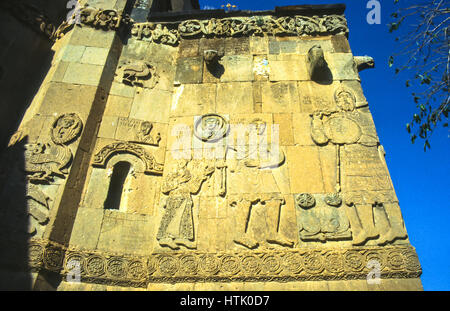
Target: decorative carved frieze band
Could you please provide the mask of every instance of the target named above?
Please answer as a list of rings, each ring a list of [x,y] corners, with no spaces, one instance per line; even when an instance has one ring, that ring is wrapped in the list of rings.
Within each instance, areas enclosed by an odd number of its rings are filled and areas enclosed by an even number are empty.
[[[108,145],[104,147],[94,156],[93,165],[100,167],[106,167],[107,162],[113,155],[121,153],[127,153],[132,154],[136,156],[141,159],[145,166],[145,173],[149,174],[153,174],[162,175],[163,171],[163,165],[157,162],[155,158],[151,155],[143,148],[137,144],[126,142],[116,142]]]
[[[149,22],[133,24],[131,32],[132,36],[140,40],[145,40],[165,44],[174,45],[178,44],[180,38],[188,38],[204,36],[211,37],[227,37],[251,35],[283,35],[314,36],[344,34],[348,34],[348,27],[345,17],[341,15],[327,15],[323,16],[288,16],[280,17],[268,16],[236,17],[217,19],[213,18],[206,20],[187,20],[179,23],[165,24],[157,24]]]
[[[126,14],[121,11],[113,10],[106,10],[85,6],[80,11],[80,23],[91,26],[96,28],[100,28],[106,30],[117,30],[121,25],[128,24],[132,23],[132,19]]]
[[[61,33],[63,25],[60,27],[55,26],[51,20],[42,12],[34,6],[28,3],[17,0],[13,1],[0,1],[0,8],[7,10],[16,18],[30,27],[37,32],[41,33],[47,37],[51,40],[57,39]]]
[[[73,13],[77,15],[75,20],[78,25],[85,25],[106,30],[116,30],[123,25],[132,25],[131,35],[140,40],[144,40],[171,45],[177,45],[181,38],[202,37],[227,37],[257,35],[283,35],[314,36],[344,34],[348,34],[348,27],[344,15],[302,16],[285,16],[281,17],[271,16],[261,16],[218,18],[212,18],[205,20],[199,20],[193,19],[180,22],[162,23],[147,22],[143,23],[135,23],[129,16],[122,11],[94,8],[86,5]],[[52,40],[59,38],[75,24],[65,21],[58,27],[54,26],[43,14],[33,7],[19,2],[13,4],[4,4],[16,17],[33,26],[45,34]]]
[[[77,262],[81,272],[81,282],[136,287],[145,287],[150,283],[200,282],[285,281],[306,281],[367,279],[368,272],[367,263],[372,260],[377,260],[380,265],[381,278],[418,278],[422,272],[415,250],[411,245],[401,245],[390,247],[373,247],[342,249],[305,248],[303,249],[276,251],[230,253],[176,252],[154,253],[148,257],[119,254],[112,254],[95,251],[67,248],[45,240],[31,240],[29,250],[30,266],[34,271],[43,270],[54,271],[66,276],[72,271],[73,263]]]

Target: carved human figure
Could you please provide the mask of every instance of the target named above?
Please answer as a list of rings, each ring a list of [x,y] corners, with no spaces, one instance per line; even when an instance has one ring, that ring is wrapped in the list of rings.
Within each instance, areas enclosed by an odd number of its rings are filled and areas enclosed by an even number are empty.
[[[138,130],[137,128],[136,139],[140,142],[145,143],[153,145],[159,145],[159,142],[161,139],[160,133],[157,133],[156,137],[151,136],[150,134],[153,128],[153,124],[151,122],[145,121],[140,124]]]
[[[193,203],[192,194],[196,194],[200,189],[202,184],[214,171],[214,167],[211,167],[201,162],[194,170],[188,168],[188,160],[180,160],[174,172],[168,175],[164,180],[161,188],[163,193],[168,195],[167,200],[164,206],[165,209],[156,238],[161,246],[165,246],[174,249],[179,249],[180,245],[189,248],[195,248],[194,237]]]
[[[294,243],[279,232],[279,226],[281,206],[286,203],[278,188],[268,193],[261,193],[261,187],[264,183],[264,178],[262,170],[281,166],[285,160],[285,154],[280,150],[271,150],[268,146],[264,136],[266,132],[266,123],[259,119],[255,119],[250,124],[250,132],[247,138],[246,149],[241,159],[239,159],[231,166],[230,171],[242,174],[249,180],[248,185],[251,189],[245,194],[243,194],[229,200],[230,204],[235,210],[235,218],[236,222],[234,242],[250,249],[258,248],[259,242],[248,232],[248,224],[252,215],[251,210],[254,205],[258,203],[262,206],[265,219],[258,220],[267,223],[266,242],[283,246],[292,247]],[[250,140],[252,130],[255,134],[256,142]]]
[[[364,245],[368,239],[378,239],[377,243],[382,245],[397,239],[402,239],[406,237],[406,232],[396,225],[390,225],[402,223],[401,216],[392,208],[386,206],[396,201],[391,198],[394,191],[387,169],[378,153],[379,142],[369,112],[360,111],[356,104],[356,99],[352,91],[341,87],[335,93],[335,101],[338,111],[318,111],[311,115],[311,136],[318,145],[324,145],[330,142],[336,145],[337,163],[337,170],[336,191],[342,193],[348,208],[346,209],[353,233],[353,245]],[[375,221],[374,214],[375,207],[382,211],[378,215],[378,221]]]

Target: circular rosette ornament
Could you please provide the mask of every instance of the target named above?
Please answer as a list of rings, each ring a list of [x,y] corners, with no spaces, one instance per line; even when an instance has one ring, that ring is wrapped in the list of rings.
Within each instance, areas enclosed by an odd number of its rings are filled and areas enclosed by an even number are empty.
[[[128,270],[128,276],[132,279],[137,280],[144,279],[146,271],[144,263],[140,261],[133,261],[129,263]]]
[[[125,278],[127,274],[127,270],[126,263],[122,258],[112,257],[114,258],[110,258],[107,262],[107,271],[109,275],[115,278]]]
[[[241,262],[242,268],[245,273],[250,276],[254,276],[260,271],[261,267],[261,260],[257,256],[251,255],[247,255],[243,257]]]
[[[329,252],[325,257],[324,266],[325,264],[325,269],[330,273],[334,275],[338,275],[343,273],[344,271],[344,258],[341,253],[335,252]]]
[[[64,265],[65,270],[72,273],[78,271],[81,273],[83,273],[85,269],[85,261],[84,256],[80,253],[76,252],[72,252],[67,255],[66,256],[65,260]]]
[[[200,117],[196,117],[194,128],[194,135],[199,139],[205,142],[215,142],[219,140],[227,135],[229,131],[229,125],[225,118],[219,115],[215,114],[207,114]]]
[[[357,251],[353,251],[351,250],[346,252],[345,257],[345,263],[346,269],[352,272],[361,272],[366,266],[365,260],[361,253]]]
[[[56,247],[50,247],[45,249],[44,254],[44,262],[46,267],[50,270],[58,270],[62,267],[64,255],[62,250]]]
[[[275,274],[279,274],[281,270],[281,260],[279,256],[275,254],[266,254],[262,260],[262,271],[263,273],[272,275]]]
[[[393,251],[389,251],[387,255],[387,263],[390,268],[394,270],[400,270],[404,268],[405,268],[405,262],[406,264],[405,257],[400,250],[391,250]]]
[[[220,263],[218,259],[213,255],[209,254],[203,256],[200,260],[200,268],[203,273],[207,275],[215,275],[220,269]]]
[[[315,275],[321,273],[324,269],[324,267],[322,255],[320,252],[316,252],[312,251],[307,253],[303,256],[304,258],[304,267],[305,271],[311,274]]]
[[[234,255],[226,255],[222,258],[221,263],[221,270],[224,274],[229,275],[236,275],[241,270],[239,257],[238,257]]]
[[[198,267],[198,261],[196,257],[192,255],[183,255],[180,259],[180,272],[185,275],[194,275],[197,273]]]
[[[76,139],[81,132],[83,125],[81,119],[74,113],[68,113],[70,114],[65,114],[58,116],[52,125],[50,135],[51,133],[51,138],[54,143],[60,145],[69,143]]]
[[[96,255],[92,255],[87,258],[86,263],[86,271],[88,275],[93,276],[99,276],[104,274],[105,272],[105,266],[106,268],[105,260],[101,257]]]
[[[303,269],[303,265],[304,265],[302,257],[299,253],[295,252],[291,252],[293,253],[289,253],[284,256],[282,264],[285,271],[295,274],[296,274],[300,273]]]
[[[168,276],[172,276],[176,274],[176,273],[179,269],[179,263],[178,259],[174,256],[166,255],[164,255],[159,258],[159,269],[162,275]]]
[[[310,194],[309,193],[305,193],[301,194],[298,194],[295,198],[296,205],[304,209],[308,209],[314,207],[316,203],[316,201],[314,197]]]
[[[420,263],[418,259],[418,257],[415,251],[411,249],[408,249],[403,252],[404,258],[405,256],[406,266],[407,270],[414,272],[416,272],[420,275],[422,271]]]
[[[326,204],[330,206],[337,207],[341,206],[342,202],[342,200],[341,196],[337,193],[327,194],[324,200]]]

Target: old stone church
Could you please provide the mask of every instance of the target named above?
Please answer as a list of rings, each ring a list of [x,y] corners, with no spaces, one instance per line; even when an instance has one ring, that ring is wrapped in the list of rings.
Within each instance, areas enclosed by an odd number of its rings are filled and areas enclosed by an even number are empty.
[[[346,5],[305,5],[277,7],[270,11],[201,10],[197,0],[1,0],[0,5],[0,258],[0,289],[59,290],[421,290],[421,269],[415,249],[411,246],[368,103],[361,88],[360,71],[374,67],[371,57],[353,55],[348,42],[349,30],[344,13]]]

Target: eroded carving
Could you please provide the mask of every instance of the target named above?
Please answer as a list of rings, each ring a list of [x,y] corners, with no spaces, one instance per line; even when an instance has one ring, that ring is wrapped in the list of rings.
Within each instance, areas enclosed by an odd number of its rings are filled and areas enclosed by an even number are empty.
[[[364,248],[314,249],[307,248],[295,250],[231,253],[205,253],[192,251],[188,254],[184,253],[153,253],[148,258],[124,254],[120,255],[83,250],[73,248],[69,249],[49,241],[33,239],[30,244],[30,265],[33,271],[45,270],[56,271],[65,277],[73,269],[70,265],[71,260],[78,260],[81,264],[81,278],[82,282],[138,287],[147,287],[149,283],[160,282],[202,282],[209,281],[236,282],[249,281],[256,282],[275,281],[352,280],[357,279],[366,280],[369,270],[366,263],[375,258],[380,264],[381,278],[418,278],[422,272],[415,250],[411,246],[379,247]]]
[[[182,246],[189,248],[195,248],[193,205],[192,195],[198,193],[202,184],[214,171],[214,167],[211,167],[201,162],[192,162],[194,167],[188,167],[189,160],[180,160],[175,170],[164,179],[161,189],[162,192],[167,195],[167,200],[164,206],[164,211],[156,238],[161,246],[173,249],[178,249]]]
[[[213,142],[217,141],[221,139],[228,134],[229,130],[229,125],[227,120],[223,117],[219,115],[215,114],[207,114],[197,118],[194,125],[194,135],[198,138],[203,141],[209,142]]]
[[[159,77],[154,66],[147,62],[142,60],[135,60],[127,59],[123,64],[118,66],[118,68],[116,72],[115,81],[133,86],[152,89],[158,82]]]
[[[49,203],[50,197],[45,194],[38,186],[30,183],[27,184],[26,195],[28,208],[29,220],[28,229],[28,233],[33,236],[37,233],[37,226],[44,226],[48,223],[49,219]]]
[[[320,45],[315,45],[307,52],[307,58],[308,72],[310,77],[312,81],[321,82],[330,80],[331,71],[330,70],[324,56],[324,52]]]
[[[302,194],[295,197],[295,201],[297,205],[297,216],[299,227],[299,235],[301,240],[306,242],[311,241],[319,241],[324,243],[327,241],[338,241],[351,239],[352,235],[350,228],[350,224],[343,209],[338,203],[337,195],[328,195],[321,199],[317,205],[314,197],[310,194]],[[334,205],[330,206],[328,203],[331,200]],[[327,203],[326,205],[322,203]]]
[[[90,7],[86,4],[80,11],[80,20],[82,24],[88,25],[97,28],[101,28],[105,30],[109,29],[114,30],[118,29],[122,24],[128,24],[132,23],[132,19],[126,14],[121,11],[111,10],[106,10]]]
[[[116,135],[116,139],[125,140],[137,143],[155,146],[159,146],[161,139],[161,134],[157,131],[154,135],[154,125],[152,122],[134,119],[120,117],[118,120],[118,127]]]
[[[369,56],[355,56],[354,59],[355,65],[358,72],[368,69],[376,68],[375,67],[375,62],[373,58]]]
[[[83,126],[81,119],[74,113],[70,113],[68,114],[64,114],[60,116],[53,122],[51,130],[51,137],[52,141],[56,144],[62,145],[63,144],[67,144],[71,142],[78,137],[82,130]]]

